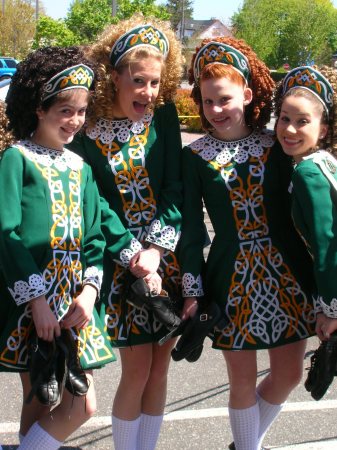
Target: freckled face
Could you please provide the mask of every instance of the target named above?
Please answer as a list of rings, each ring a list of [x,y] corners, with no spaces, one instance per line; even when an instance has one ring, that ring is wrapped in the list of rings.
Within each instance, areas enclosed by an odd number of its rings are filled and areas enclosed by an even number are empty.
[[[252,101],[252,93],[251,89],[247,88],[224,77],[201,80],[200,88],[202,97],[204,115],[209,123],[213,126],[215,130],[212,134],[217,138],[223,140],[235,140],[240,139],[247,135],[247,127],[244,116],[244,108]]]
[[[149,106],[154,103],[158,95],[159,91],[162,68],[162,60],[151,56],[147,58],[133,63],[123,69],[121,74],[114,70],[111,75],[116,88],[115,103],[113,109],[115,118],[128,118],[134,121],[141,120],[148,110]]]

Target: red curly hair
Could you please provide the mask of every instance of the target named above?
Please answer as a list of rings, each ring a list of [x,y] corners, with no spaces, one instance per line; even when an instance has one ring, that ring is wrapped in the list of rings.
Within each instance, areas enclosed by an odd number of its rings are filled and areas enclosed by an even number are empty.
[[[246,56],[250,69],[250,77],[249,86],[252,90],[253,96],[252,102],[245,107],[245,120],[247,125],[255,129],[262,129],[269,122],[272,109],[272,100],[275,84],[270,75],[270,72],[266,65],[260,60],[252,49],[244,41],[229,37],[218,37],[211,39],[204,39],[193,55],[189,72],[189,82],[193,87],[191,96],[195,102],[199,107],[199,112],[203,127],[207,131],[214,129],[207,120],[203,111],[201,91],[195,79],[193,69],[196,56],[200,49],[211,41],[222,43],[232,46]],[[225,77],[231,81],[244,86],[245,84],[243,77],[230,65],[219,63],[205,65],[201,73],[200,80]]]

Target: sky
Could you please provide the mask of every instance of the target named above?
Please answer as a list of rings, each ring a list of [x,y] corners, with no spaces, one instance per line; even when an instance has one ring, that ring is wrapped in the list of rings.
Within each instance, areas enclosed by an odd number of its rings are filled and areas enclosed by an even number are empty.
[[[194,13],[193,18],[197,20],[207,20],[213,18],[218,18],[227,25],[230,25],[230,17],[243,5],[243,0],[194,0],[193,5]],[[56,19],[65,17],[72,0],[42,0],[42,2],[48,15]],[[165,0],[157,0],[157,4],[165,4]],[[333,0],[333,4],[337,9],[337,0]]]
[[[219,19],[228,24],[230,18],[238,9],[242,4],[242,0],[194,0],[193,5],[194,13],[193,18],[197,20],[207,20],[214,17]],[[72,0],[41,0],[44,6],[47,14],[55,19],[65,17]],[[165,4],[165,0],[157,0],[157,4]],[[337,0],[335,0],[335,1],[337,5]]]

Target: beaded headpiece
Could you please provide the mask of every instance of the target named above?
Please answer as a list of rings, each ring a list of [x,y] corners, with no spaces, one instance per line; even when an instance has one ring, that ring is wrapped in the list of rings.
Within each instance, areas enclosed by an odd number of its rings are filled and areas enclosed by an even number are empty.
[[[94,73],[91,68],[82,64],[77,65],[69,67],[58,73],[51,78],[44,86],[44,88],[42,100],[44,101],[62,91],[72,89],[80,88],[84,89],[88,91],[89,90],[94,78]]]
[[[285,95],[289,91],[293,89],[300,88],[308,90],[314,94],[322,103],[328,115],[329,114],[329,110],[333,105],[333,88],[327,79],[318,71],[309,66],[303,66],[292,69],[286,76],[283,81],[283,86],[282,95]]]
[[[110,58],[110,62],[114,68],[126,53],[139,46],[149,46],[155,49],[162,54],[163,54],[166,59],[169,49],[169,42],[165,34],[150,24],[145,24],[133,28],[118,38],[111,49]]]
[[[206,65],[214,63],[220,63],[233,66],[234,69],[238,71],[248,85],[250,75],[250,71],[248,61],[245,55],[233,47],[226,44],[214,41],[211,41],[201,48],[198,52],[195,58],[193,70],[194,76],[196,83],[199,83],[200,75],[202,70]]]

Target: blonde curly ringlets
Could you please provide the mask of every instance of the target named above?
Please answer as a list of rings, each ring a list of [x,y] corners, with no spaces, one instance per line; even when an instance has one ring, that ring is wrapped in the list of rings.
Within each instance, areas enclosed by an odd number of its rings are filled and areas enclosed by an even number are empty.
[[[324,149],[337,156],[337,71],[335,68],[327,66],[320,67],[313,67],[317,70],[329,81],[333,89],[333,105],[329,112],[329,117],[328,117],[322,104],[320,101],[314,94],[307,90],[299,88],[289,91],[283,96],[283,86],[282,81],[278,84],[273,98],[275,115],[277,120],[280,114],[283,99],[288,96],[301,96],[310,99],[317,107],[317,108],[322,115],[322,123],[328,124],[328,130],[326,136],[322,139],[320,139],[316,149]]]
[[[14,137],[10,131],[8,130],[9,122],[8,118],[5,111],[6,107],[5,103],[0,100],[0,153],[13,144],[15,140]]]
[[[110,62],[110,55],[111,49],[118,38],[129,30],[139,25],[147,23],[152,24],[163,32],[166,36],[169,42],[169,52],[166,59],[163,63],[163,69],[160,86],[159,94],[156,100],[155,106],[159,106],[166,102],[173,100],[181,80],[182,70],[182,57],[180,44],[170,26],[168,22],[162,21],[154,17],[149,17],[145,18],[140,14],[136,14],[129,19],[121,21],[115,25],[108,26],[92,45],[87,47],[86,52],[87,57],[97,62],[99,66],[99,72],[101,80],[97,83],[95,93],[95,100],[92,106],[88,112],[88,123],[93,124],[100,117],[108,119],[113,119],[113,108],[115,87],[110,75],[113,68]],[[163,59],[163,57],[155,50],[150,47],[139,47],[127,53],[125,57],[121,60],[116,69],[121,65],[125,66],[125,61],[129,62],[149,56],[153,56]],[[164,70],[167,66],[170,70]]]
[[[245,55],[249,63],[251,79],[249,85],[253,93],[253,100],[245,109],[245,118],[246,124],[252,127],[261,129],[269,122],[272,108],[272,97],[275,84],[270,75],[270,72],[266,65],[260,60],[252,49],[244,41],[229,37],[218,37],[210,39],[204,39],[198,47],[193,55],[191,65],[189,71],[189,83],[193,86],[192,93],[192,97],[199,107],[199,111],[205,130],[210,131],[213,129],[205,117],[203,112],[200,88],[197,84],[193,73],[194,61],[196,56],[200,49],[210,41],[214,41],[226,44],[231,46],[238,50]],[[214,63],[206,66],[201,73],[201,81],[203,78],[203,71],[210,71],[214,78],[227,77],[228,70],[221,71],[221,66],[227,65]],[[210,66],[219,66],[214,68]]]

